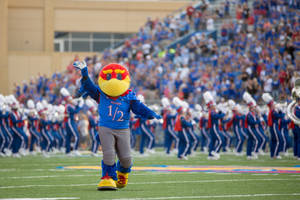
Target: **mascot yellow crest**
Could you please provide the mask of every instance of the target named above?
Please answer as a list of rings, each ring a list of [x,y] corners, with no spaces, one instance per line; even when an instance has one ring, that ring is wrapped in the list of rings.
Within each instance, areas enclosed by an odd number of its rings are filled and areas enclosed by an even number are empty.
[[[116,97],[121,95],[125,93],[129,88],[131,79],[130,80],[130,75],[128,71],[124,66],[114,63],[104,66],[99,74],[98,83],[101,90],[107,95],[112,97]]]

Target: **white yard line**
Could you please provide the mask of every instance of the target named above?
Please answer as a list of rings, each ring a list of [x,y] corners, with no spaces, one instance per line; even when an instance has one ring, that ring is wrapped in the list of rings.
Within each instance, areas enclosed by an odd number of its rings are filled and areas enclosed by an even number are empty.
[[[205,180],[185,181],[167,181],[147,182],[132,182],[127,184],[134,185],[140,185],[159,184],[174,184],[193,183],[208,183],[227,182],[236,182],[255,181],[300,181],[300,179],[296,179],[292,178],[293,179],[233,179],[209,180]],[[68,187],[85,186],[89,186],[96,185],[96,183],[92,184],[76,184],[52,185],[29,185],[9,186],[1,186],[0,189],[6,189],[25,188],[44,187]]]
[[[99,173],[95,174],[87,174],[89,175],[84,174],[80,174],[62,175],[54,175],[36,176],[24,176],[6,177],[0,177],[0,180],[7,179],[35,179],[52,178],[70,177],[95,177],[99,176],[100,177]],[[152,172],[154,173],[148,172],[150,173],[136,174],[132,174],[129,176],[138,176],[161,175],[170,175],[170,173],[162,173]],[[176,174],[192,174],[190,173],[185,173],[187,172],[182,173],[174,172]]]
[[[27,188],[42,187],[67,187],[88,186],[96,185],[96,183],[94,184],[77,184],[61,185],[29,185],[13,186],[6,186],[0,187],[0,189],[10,189],[23,188]]]
[[[0,169],[0,172],[5,172],[16,171],[16,169],[14,168],[10,168],[8,169]]]
[[[142,184],[172,184],[189,183],[209,183],[226,182],[237,182],[254,181],[282,181],[299,180],[300,182],[300,179],[222,179],[218,180],[204,180],[186,181],[170,181],[152,182],[138,182],[128,183],[131,184],[135,185]]]
[[[0,200],[68,200],[81,199],[77,197],[56,197],[54,198],[9,198],[1,199],[0,197]]]
[[[280,174],[275,174],[271,173],[267,174],[259,173],[257,174],[252,174],[250,175],[257,176],[270,175],[276,176],[274,175],[278,175]]]
[[[96,176],[94,175],[48,175],[46,176],[27,176],[11,177],[0,177],[0,179],[36,179],[49,178],[53,178],[68,177],[81,177],[92,176]]]
[[[300,193],[291,193],[289,194],[248,194],[234,195],[236,194],[228,195],[223,195],[205,196],[183,196],[165,197],[154,197],[144,198],[146,197],[140,198],[128,198],[110,199],[105,199],[108,200],[153,200],[172,199],[200,199],[219,198],[241,198],[254,197],[258,197],[277,196],[300,196]]]

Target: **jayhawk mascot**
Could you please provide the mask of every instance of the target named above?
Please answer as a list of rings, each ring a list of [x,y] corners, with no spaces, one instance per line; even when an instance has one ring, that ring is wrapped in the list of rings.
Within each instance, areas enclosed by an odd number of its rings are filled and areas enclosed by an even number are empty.
[[[138,100],[134,92],[129,89],[131,80],[129,72],[124,66],[114,63],[104,66],[99,73],[98,81],[98,85],[94,84],[88,76],[88,69],[85,62],[76,61],[73,65],[76,68],[80,69],[82,77],[80,90],[86,95],[87,95],[94,99],[98,104],[99,120],[98,124],[99,128],[99,134],[102,145],[103,156],[102,165],[102,177],[97,187],[100,190],[116,190],[119,188],[124,188],[127,184],[128,180],[128,176],[131,171],[132,161],[131,155],[129,122],[130,118],[130,111],[139,116],[149,119],[155,118],[160,119],[161,117]],[[118,161],[116,162],[116,156],[118,157]]]

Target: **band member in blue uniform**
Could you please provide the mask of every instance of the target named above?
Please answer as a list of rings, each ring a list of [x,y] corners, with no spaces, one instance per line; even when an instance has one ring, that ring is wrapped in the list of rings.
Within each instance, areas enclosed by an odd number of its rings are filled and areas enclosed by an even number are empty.
[[[42,137],[41,144],[42,151],[44,156],[46,157],[50,156],[47,154],[50,152],[51,148],[53,145],[53,141],[52,137],[51,137],[49,132],[49,128],[48,128],[51,123],[47,118],[47,115],[46,110],[40,110],[39,112],[40,118],[39,129]]]
[[[96,155],[100,144],[100,138],[98,132],[98,128],[97,109],[94,107],[90,107],[89,109],[88,116],[89,126],[89,130],[90,136],[92,143],[91,149],[92,155]]]
[[[183,108],[182,106],[177,109],[177,117],[176,115],[174,130],[177,131],[177,134],[179,138],[179,142],[178,153],[177,157],[180,159],[187,159],[187,155],[189,147],[190,147],[190,143],[188,135],[184,129],[185,128],[186,128],[190,125],[186,121],[183,114]]]
[[[259,139],[258,138],[258,134],[256,130],[256,126],[257,127],[259,122],[257,119],[255,105],[256,107],[256,102],[251,96],[249,93],[245,92],[243,96],[244,101],[247,103],[249,110],[245,118],[245,122],[244,124],[247,131],[248,136],[247,145],[247,149],[246,153],[247,155],[247,159],[257,159],[258,157],[258,149],[260,145]]]
[[[278,112],[276,108],[275,110],[275,107],[273,99],[268,93],[264,93],[262,96],[263,99],[267,104],[269,108],[268,119],[268,125],[270,133],[270,154],[271,158],[276,158],[280,159],[281,158],[279,155],[280,150],[282,150],[283,142],[283,138],[279,130],[279,128],[278,124],[279,120],[283,118],[284,116],[282,112]]]
[[[77,106],[75,101],[74,103],[75,99],[74,101],[71,96],[68,96],[66,99],[67,102],[66,107],[66,115],[67,115],[65,120],[66,126],[66,152],[67,154],[71,153],[71,139],[74,138],[74,144],[73,151],[75,155],[80,155],[80,153],[78,151],[80,136],[79,137],[78,127],[77,123],[75,119],[75,115],[77,115],[81,109],[81,108],[77,103]]]
[[[209,131],[207,127],[207,123],[208,121],[207,116],[209,115],[205,112],[201,117],[199,121],[199,127],[201,136],[200,141],[200,149],[201,147],[200,151],[203,152],[208,152],[209,146],[211,141],[210,134],[207,132]]]
[[[10,114],[9,109],[10,108],[6,105],[2,107],[2,111],[0,113],[0,127],[2,131],[2,132],[6,137],[6,141],[5,146],[3,152],[4,150],[5,155],[10,156],[12,153],[12,147],[14,136],[13,138],[14,133],[12,131],[10,127],[10,123],[9,116]]]
[[[169,154],[173,143],[174,141],[175,143],[174,149],[177,149],[179,144],[179,139],[177,135],[174,130],[174,127],[176,115],[172,115],[171,113],[171,109],[170,107],[166,107],[164,108],[163,119],[163,127],[165,134],[165,141],[166,153]]]
[[[283,151],[284,155],[288,155],[288,149],[292,147],[291,143],[291,139],[289,135],[289,125],[291,122],[291,121],[287,116],[285,113],[283,118],[279,120],[279,130],[283,136],[284,142],[283,147]]]
[[[233,115],[231,119],[226,125],[226,130],[228,130],[232,125],[232,129],[236,139],[235,149],[236,155],[242,155],[243,145],[245,141],[246,138],[244,136],[241,129],[243,128],[243,118],[240,112],[241,108],[239,105],[236,105],[232,110]]]
[[[34,151],[34,146],[36,146],[36,149],[40,149],[41,136],[39,132],[39,119],[38,119],[36,111],[32,109],[33,110],[30,110],[28,117],[28,128],[31,135],[30,146],[30,147],[29,151],[32,152]]]
[[[14,134],[13,137],[14,137],[13,142],[13,147],[12,152],[16,157],[20,150],[20,153],[24,154],[26,148],[28,144],[28,138],[23,130],[24,122],[22,117],[19,111],[18,110],[18,103],[16,102],[15,101],[12,105],[12,112],[11,112],[9,117],[10,121],[10,127]]]

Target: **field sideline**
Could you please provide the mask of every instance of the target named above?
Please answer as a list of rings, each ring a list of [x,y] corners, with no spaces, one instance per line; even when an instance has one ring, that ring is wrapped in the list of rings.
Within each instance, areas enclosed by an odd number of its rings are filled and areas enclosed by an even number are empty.
[[[67,157],[64,155],[55,155],[49,158],[45,158],[41,156],[29,156],[21,158],[0,158],[0,199],[16,199],[21,198],[26,199],[76,199],[97,200],[102,199],[135,200],[144,199],[148,200],[173,199],[207,199],[211,200],[218,199],[274,199],[279,200],[300,199],[300,173],[294,173],[287,174],[283,173],[226,173],[204,172],[177,172],[143,171],[134,171],[130,174],[129,185],[124,189],[116,191],[97,191],[96,186],[100,178],[100,171],[91,169],[65,169],[56,167],[79,166],[99,166],[102,157],[91,157],[87,155],[79,157]],[[233,166],[272,167],[300,167],[300,162],[290,157],[285,157],[281,160],[272,160],[267,156],[260,156],[259,160],[248,160],[244,157],[236,157],[232,155],[222,155],[221,159],[216,161],[207,160],[207,155],[198,153],[193,157],[186,161],[179,160],[174,156],[172,157],[164,155],[161,151],[150,156],[142,157],[138,155],[134,156],[134,167],[169,165],[167,166]]]

